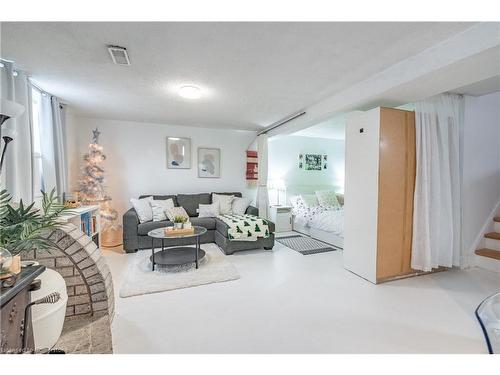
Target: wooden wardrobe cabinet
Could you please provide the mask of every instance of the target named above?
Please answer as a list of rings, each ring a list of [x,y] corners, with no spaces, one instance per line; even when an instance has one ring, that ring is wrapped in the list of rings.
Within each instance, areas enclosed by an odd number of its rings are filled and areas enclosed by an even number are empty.
[[[411,258],[413,207],[413,198],[415,183],[416,152],[415,139],[415,113],[410,111],[379,107],[348,119],[346,130],[345,201],[344,254],[344,265],[346,269],[374,283],[385,281],[397,277],[414,273],[410,266]]]

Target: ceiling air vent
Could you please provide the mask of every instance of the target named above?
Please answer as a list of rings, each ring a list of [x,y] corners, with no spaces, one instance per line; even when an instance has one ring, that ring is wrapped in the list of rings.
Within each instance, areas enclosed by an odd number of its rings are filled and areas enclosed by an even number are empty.
[[[108,45],[108,50],[112,59],[115,64],[120,65],[126,65],[126,66],[130,65],[129,55],[128,57],[127,49],[123,47],[111,45]]]

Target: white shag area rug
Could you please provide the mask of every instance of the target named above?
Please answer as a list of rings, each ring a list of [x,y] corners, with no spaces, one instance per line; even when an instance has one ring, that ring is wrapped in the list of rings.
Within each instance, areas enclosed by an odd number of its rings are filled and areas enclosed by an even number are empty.
[[[151,263],[150,261],[151,251],[145,250],[141,250],[137,252],[130,262],[123,282],[120,289],[120,297],[128,297],[191,287],[213,283],[221,282],[239,279],[240,275],[235,267],[221,251],[217,245],[213,243],[203,244],[200,247],[207,253],[201,261],[197,270],[193,264],[181,266],[169,267],[156,266],[154,271],[151,270]]]

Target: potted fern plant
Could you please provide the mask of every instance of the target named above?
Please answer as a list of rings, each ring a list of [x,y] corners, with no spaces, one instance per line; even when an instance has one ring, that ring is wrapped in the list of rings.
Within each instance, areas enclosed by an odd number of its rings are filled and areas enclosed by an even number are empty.
[[[48,238],[47,233],[64,225],[60,218],[63,213],[67,213],[69,209],[59,202],[54,189],[49,193],[42,192],[43,197],[42,200],[41,209],[35,207],[34,202],[26,206],[22,200],[17,205],[11,202],[12,198],[10,194],[5,190],[0,191],[0,247],[6,257],[10,254],[13,258],[12,264],[20,261],[20,254],[34,249],[39,250],[48,250],[52,248],[56,248],[56,244],[52,240]]]

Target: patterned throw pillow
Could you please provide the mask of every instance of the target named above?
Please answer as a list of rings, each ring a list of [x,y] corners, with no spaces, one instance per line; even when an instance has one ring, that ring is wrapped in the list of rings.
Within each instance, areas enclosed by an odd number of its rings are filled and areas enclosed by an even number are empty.
[[[319,203],[321,206],[339,208],[340,206],[336,195],[334,190],[325,190],[323,191],[316,191],[315,193]]]
[[[174,218],[178,216],[180,216],[189,220],[189,217],[185,209],[181,206],[180,207],[176,207],[168,208],[166,211],[166,215],[169,220],[173,222]]]
[[[225,195],[215,194],[216,193],[212,194],[212,203],[219,203],[219,210],[221,215],[228,214],[232,213],[232,202],[234,198],[234,195]]]
[[[315,207],[319,205],[316,195],[312,194],[301,194],[300,197],[306,208],[310,208]]]
[[[198,217],[200,218],[215,217],[219,215],[219,204],[217,201],[216,203],[210,204],[199,204],[199,208],[198,211],[199,215]]]
[[[138,216],[140,224],[141,223],[151,221],[153,218],[152,210],[150,204],[153,200],[152,196],[140,199],[131,198],[130,201],[132,204]]]
[[[166,214],[166,210],[169,208],[173,208],[174,204],[173,199],[167,199],[165,200],[154,200],[150,201],[150,205],[152,210],[152,220],[155,221],[162,221],[167,219]]]
[[[251,202],[251,198],[243,198],[235,197],[232,203],[232,213],[237,215],[241,215],[245,214],[247,209],[249,206]]]

